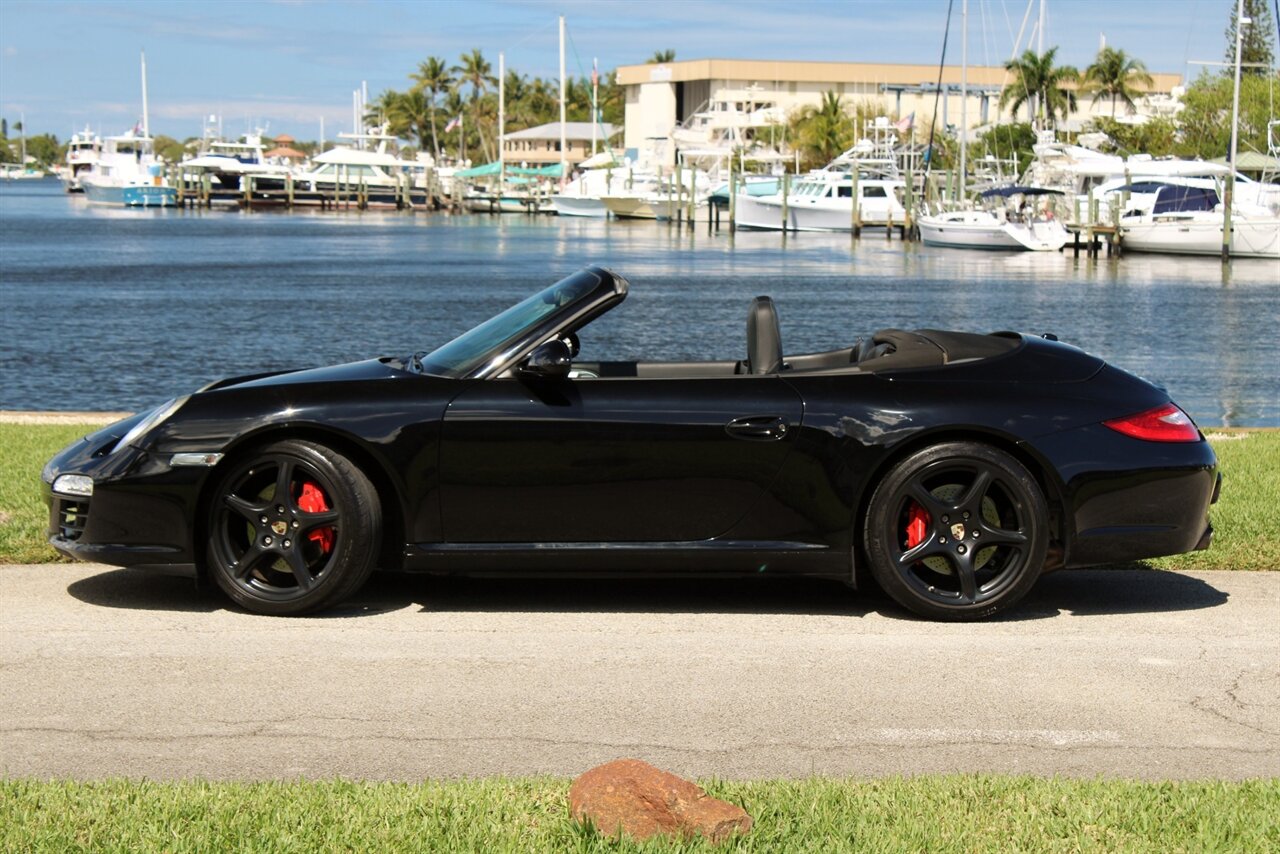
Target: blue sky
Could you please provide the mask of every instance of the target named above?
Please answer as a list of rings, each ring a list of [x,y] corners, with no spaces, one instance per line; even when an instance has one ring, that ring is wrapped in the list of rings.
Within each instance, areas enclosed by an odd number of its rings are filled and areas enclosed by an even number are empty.
[[[30,132],[52,132],[62,139],[86,124],[112,134],[131,127],[141,113],[138,54],[147,50],[152,131],[181,138],[200,134],[202,115],[221,113],[228,135],[258,126],[314,140],[323,114],[328,138],[350,125],[351,91],[367,80],[371,98],[386,88],[407,88],[407,75],[429,54],[456,62],[459,54],[479,47],[496,68],[499,51],[506,53],[507,66],[530,76],[555,77],[558,68],[557,15],[567,16],[569,73],[588,73],[593,56],[603,69],[642,62],[658,49],[674,48],[679,59],[736,58],[935,63],[939,58],[947,0],[727,0],[299,0],[0,0],[0,113],[12,123],[24,112]],[[1232,0],[1049,0],[1046,46],[1059,45],[1059,60],[1084,67],[1097,51],[1100,36],[1144,60],[1151,71],[1198,74],[1187,60],[1221,60]],[[1027,7],[1027,0],[970,0],[970,63],[998,65],[1008,58]],[[958,63],[958,23],[950,47]]]

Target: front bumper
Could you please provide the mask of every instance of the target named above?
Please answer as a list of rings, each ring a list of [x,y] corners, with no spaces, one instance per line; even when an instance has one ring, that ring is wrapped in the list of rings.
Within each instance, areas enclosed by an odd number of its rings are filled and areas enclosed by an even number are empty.
[[[110,453],[119,437],[103,430],[68,446],[48,463],[42,475],[42,496],[49,510],[48,541],[55,550],[74,559],[123,566],[146,566],[177,574],[195,574],[197,558],[193,551],[196,505],[208,468],[170,466],[168,455],[155,455],[130,447]],[[84,474],[94,479],[93,495],[85,497],[54,493],[51,485],[59,474]]]

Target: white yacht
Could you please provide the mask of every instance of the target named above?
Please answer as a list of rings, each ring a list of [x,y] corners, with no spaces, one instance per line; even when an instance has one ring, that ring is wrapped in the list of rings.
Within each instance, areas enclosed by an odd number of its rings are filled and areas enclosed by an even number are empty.
[[[551,196],[555,212],[561,216],[606,218],[610,211],[603,200],[604,196],[620,196],[633,193],[644,194],[656,187],[656,176],[653,172],[645,170],[639,172],[627,166],[620,165],[609,168],[590,168],[567,183],[561,191]]]
[[[709,197],[714,189],[707,174],[701,170],[681,169],[678,185],[674,176],[665,176],[643,184],[634,181],[631,187],[601,197],[602,202],[614,217],[624,219],[646,219],[663,221],[677,219],[689,212],[692,197],[693,218],[697,217],[699,211],[706,209]]]
[[[294,175],[294,203],[319,205],[338,198],[350,200],[362,194],[369,208],[395,208],[403,204],[407,194],[412,205],[426,205],[425,162],[403,160],[388,152],[388,145],[397,139],[380,131],[372,134],[339,134],[340,138],[352,140],[355,144],[348,146],[338,146],[312,158],[313,169]],[[357,146],[377,142],[373,150]]]
[[[179,166],[182,179],[189,184],[200,182],[207,173],[210,177],[211,189],[224,191],[222,195],[214,195],[213,199],[224,201],[236,201],[227,191],[241,192],[245,189],[244,178],[253,177],[255,190],[268,191],[284,190],[286,181],[292,170],[289,166],[268,162],[264,155],[265,148],[261,134],[246,134],[243,140],[235,142],[209,138],[204,145],[205,150],[198,155],[182,161]]]
[[[1131,251],[1175,254],[1221,256],[1225,223],[1225,208],[1215,189],[1183,183],[1157,187],[1150,208],[1133,208],[1119,219],[1124,250]],[[1280,259],[1280,215],[1267,207],[1245,202],[1238,202],[1232,205],[1230,257]]]
[[[98,161],[89,169],[82,171],[79,181],[89,202],[136,207],[167,207],[176,205],[176,190],[166,183],[163,173],[163,165],[154,152],[154,140],[136,128],[123,135],[104,137]]]
[[[735,222],[737,227],[770,230],[851,232],[856,221],[862,226],[884,226],[904,223],[906,212],[901,200],[907,183],[900,177],[895,150],[896,130],[886,117],[878,117],[871,125],[872,136],[862,140],[822,169],[798,177],[784,197],[782,190],[772,195],[761,196],[739,193],[735,201]]]
[[[69,193],[83,193],[84,190],[80,183],[83,173],[91,171],[98,161],[102,150],[102,139],[86,126],[84,131],[73,134],[69,141],[66,158],[67,164],[64,176],[64,190]]]
[[[988,202],[988,206],[980,209],[948,211],[936,214],[922,214],[916,218],[922,242],[929,245],[974,249],[1005,250],[1056,251],[1066,244],[1070,236],[1052,207],[1051,197],[1063,195],[1057,191],[1015,186],[991,189],[979,196]]]

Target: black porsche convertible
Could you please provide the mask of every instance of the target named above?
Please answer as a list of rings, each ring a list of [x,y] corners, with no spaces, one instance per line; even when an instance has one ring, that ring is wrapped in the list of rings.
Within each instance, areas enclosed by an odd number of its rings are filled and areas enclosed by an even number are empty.
[[[1179,553],[1208,547],[1212,532],[1207,516],[1220,484],[1213,452],[1194,423],[1163,390],[1049,336],[885,329],[835,351],[805,354],[785,353],[773,302],[761,296],[750,303],[742,358],[703,362],[592,361],[580,357],[579,331],[626,299],[628,282],[608,269],[589,267],[529,297],[434,351],[317,369],[243,376],[221,381],[95,432],[60,452],[42,471],[52,546],[70,557],[210,577],[240,606],[263,614],[294,615],[331,607],[353,595],[376,567],[444,573],[661,575],[793,573],[840,579],[853,585],[872,577],[900,604],[922,616],[955,621],[987,617],[1019,601],[1044,571]]]

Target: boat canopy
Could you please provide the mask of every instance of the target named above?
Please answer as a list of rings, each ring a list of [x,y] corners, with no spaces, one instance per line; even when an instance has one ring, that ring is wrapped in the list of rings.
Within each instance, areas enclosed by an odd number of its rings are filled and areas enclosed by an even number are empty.
[[[1213,211],[1219,203],[1219,197],[1214,189],[1176,185],[1165,185],[1159,188],[1152,211],[1153,215],[1176,212]]]
[[[1033,196],[1048,195],[1065,195],[1062,191],[1054,189],[1036,187],[1014,186],[992,188],[979,194],[980,198],[999,197],[1007,198],[1017,195]]]
[[[561,165],[557,163],[541,168],[530,168],[507,165],[503,171],[500,163],[496,161],[467,169],[456,171],[452,177],[465,179],[471,178],[497,176],[501,170],[511,176],[544,177],[561,177]]]

